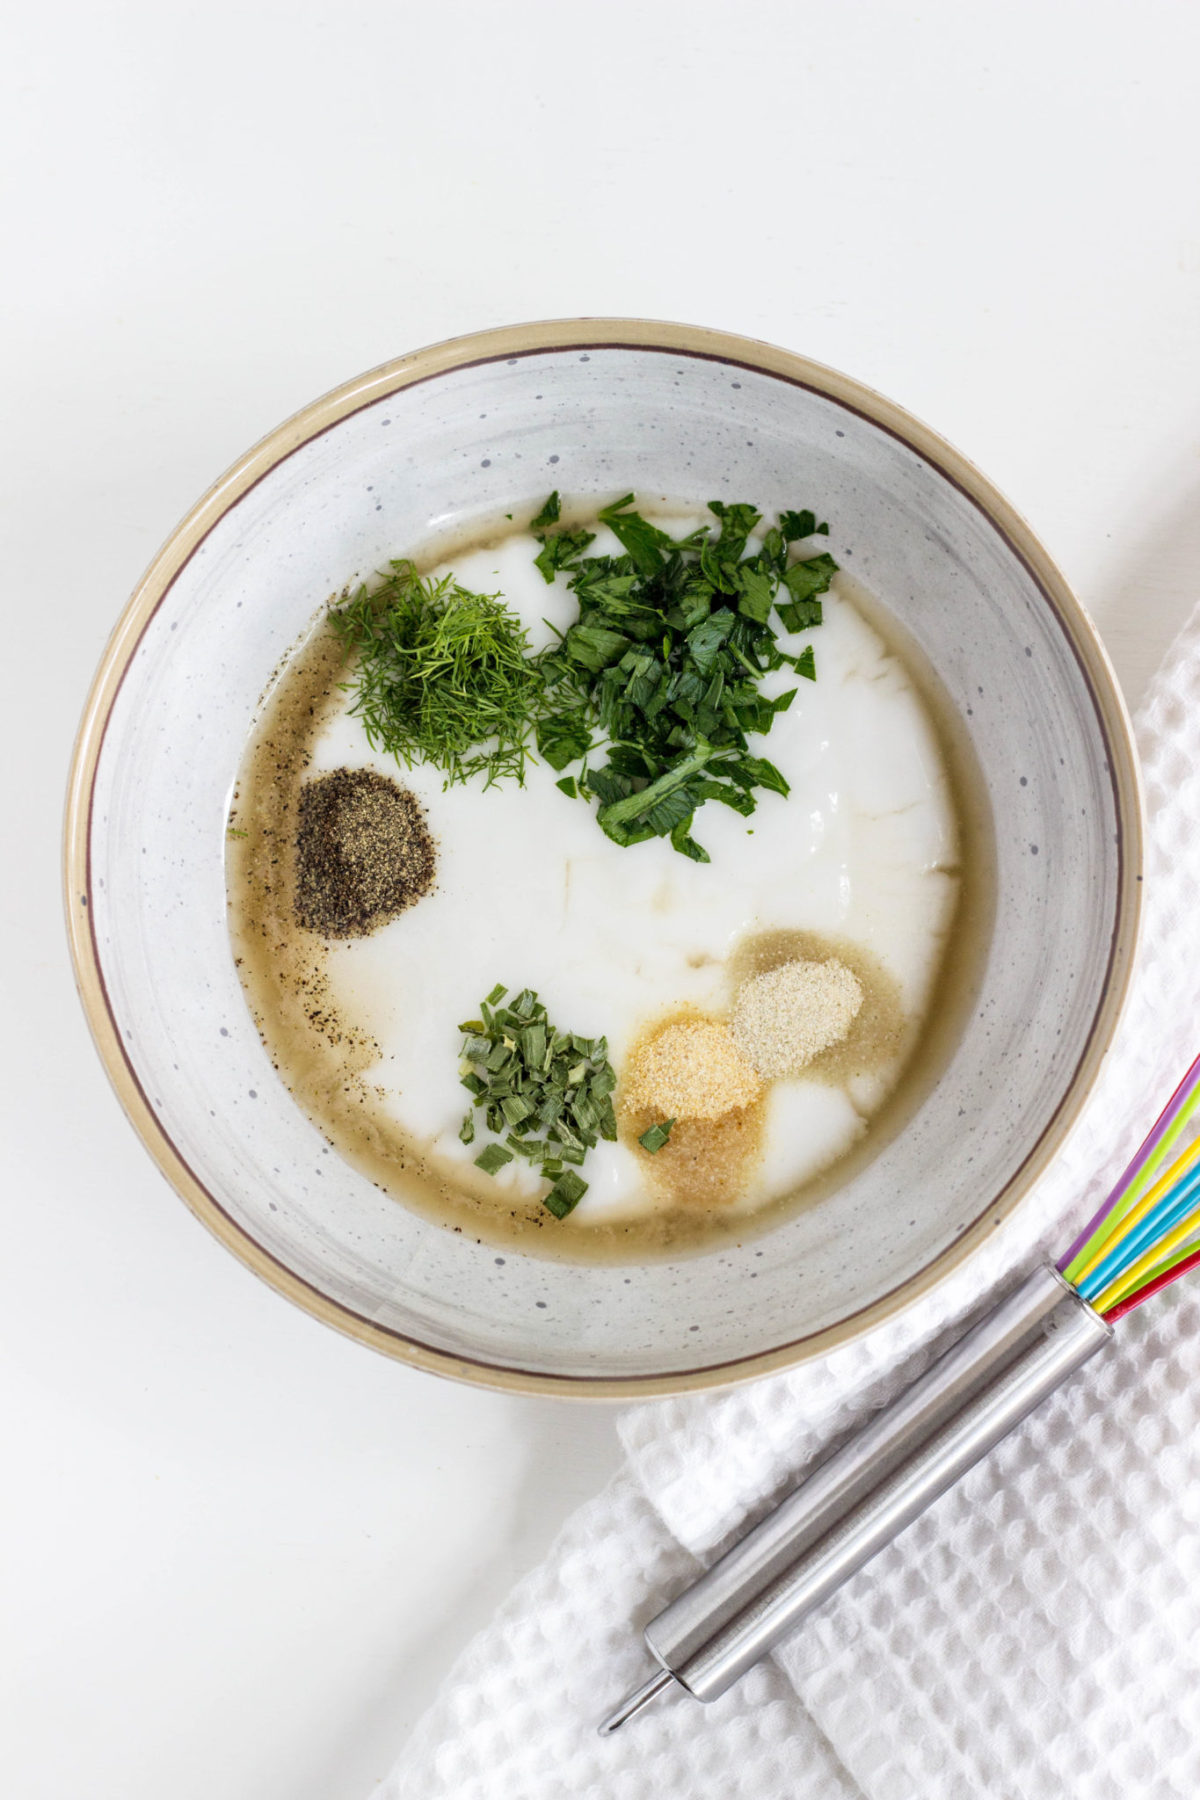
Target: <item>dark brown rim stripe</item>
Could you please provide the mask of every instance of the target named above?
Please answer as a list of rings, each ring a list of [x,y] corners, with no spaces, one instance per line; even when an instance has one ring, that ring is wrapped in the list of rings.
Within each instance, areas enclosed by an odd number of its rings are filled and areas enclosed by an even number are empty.
[[[347,1335],[422,1368],[506,1390],[630,1398],[722,1385],[792,1365],[855,1337],[937,1284],[1012,1212],[1061,1141],[1091,1087],[1081,1079],[1109,1044],[1128,986],[1138,922],[1141,824],[1138,771],[1127,718],[1106,654],[1090,622],[1030,529],[978,470],[930,429],[858,382],[772,346],[699,328],[638,321],[580,320],[511,327],[434,345],[369,372],[316,401],[255,446],[204,495],[156,556],[117,623],[85,707],[72,765],[66,820],[65,869],[69,935],[81,999],[109,1078],[146,1146],[192,1210],[249,1267],[283,1294]],[[662,1376],[549,1375],[440,1351],[340,1305],[288,1268],[238,1224],[185,1161],[150,1100],[127,1051],[109,997],[93,925],[91,850],[95,776],[115,701],[146,631],[187,565],[231,508],[292,455],[361,411],[451,371],[548,353],[618,349],[691,357],[777,379],[818,395],[897,440],[932,466],[987,519],[1029,575],[1072,647],[1106,745],[1117,823],[1117,901],[1101,1000],[1067,1090],[1032,1149],[1004,1186],[926,1269],[838,1323],[756,1355],[702,1365]],[[164,580],[164,566],[193,527],[207,521]]]

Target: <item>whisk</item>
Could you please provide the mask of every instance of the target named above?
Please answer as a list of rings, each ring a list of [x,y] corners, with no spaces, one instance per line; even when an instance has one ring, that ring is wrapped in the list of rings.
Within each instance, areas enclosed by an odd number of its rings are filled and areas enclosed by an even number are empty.
[[[1111,1339],[1113,1323],[1200,1263],[1200,1135],[1188,1134],[1200,1106],[1200,1061],[1197,1057],[1104,1203],[1056,1265],[1044,1264],[938,1359],[919,1379],[816,1467],[773,1511],[647,1625],[643,1637],[658,1666],[599,1726],[602,1735],[614,1731],[669,1688],[705,1702],[714,1701],[1021,1422],[1034,1408]]]

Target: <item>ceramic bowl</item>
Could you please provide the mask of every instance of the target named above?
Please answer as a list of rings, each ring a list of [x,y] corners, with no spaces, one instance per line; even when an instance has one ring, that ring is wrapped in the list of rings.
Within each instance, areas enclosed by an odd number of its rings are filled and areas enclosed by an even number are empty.
[[[1016,1207],[1065,1134],[1091,1087],[1123,1001],[1136,929],[1140,836],[1136,767],[1125,714],[1096,633],[1032,533],[973,467],[925,427],[852,380],[775,348],[705,330],[641,322],[573,321],[497,330],[407,355],[319,400],[256,447],[213,488],[171,537],[127,607],[98,674],[77,747],[69,804],[66,887],[82,1001],[117,1093],[161,1168],[205,1224],[276,1289],[364,1343],[425,1368],[499,1386],[573,1394],[659,1393],[709,1386],[799,1361],[898,1312],[957,1265]],[[900,620],[936,669],[982,773],[994,850],[994,911],[973,997],[934,1082],[893,1137],[822,1200],[762,1237],[671,1263],[587,1267],[498,1252],[428,1223],[344,1164],[292,1102],[253,1029],[228,946],[223,856],[231,788],[252,719],[272,671],[332,591],[435,533],[508,511],[532,511],[552,485],[573,496],[635,489],[683,497],[750,497],[769,510],[802,498],[835,523],[834,551]]]

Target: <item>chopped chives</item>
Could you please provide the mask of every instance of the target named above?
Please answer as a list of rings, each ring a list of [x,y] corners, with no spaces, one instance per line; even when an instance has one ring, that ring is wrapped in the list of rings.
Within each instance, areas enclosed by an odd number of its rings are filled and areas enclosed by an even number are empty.
[[[489,1175],[495,1175],[500,1168],[513,1160],[512,1153],[499,1143],[491,1143],[475,1159],[475,1165]]]
[[[543,1204],[560,1220],[566,1217],[574,1208],[587,1190],[588,1184],[571,1169],[566,1169],[558,1178],[545,1198]]]
[[[651,1154],[655,1154],[668,1142],[671,1130],[677,1120],[673,1118],[652,1126],[639,1136],[638,1143]]]
[[[557,1219],[566,1218],[588,1186],[575,1171],[601,1137],[615,1141],[617,1130],[612,1098],[617,1077],[607,1058],[607,1040],[559,1030],[551,1024],[535,992],[525,988],[504,1006],[507,988],[499,983],[480,1007],[482,1019],[466,1021],[460,1056],[461,1080],[499,1142],[487,1145],[474,1162],[491,1175],[518,1155],[540,1170],[551,1184],[542,1202]],[[474,1141],[475,1117],[469,1112],[459,1131],[465,1145]]]

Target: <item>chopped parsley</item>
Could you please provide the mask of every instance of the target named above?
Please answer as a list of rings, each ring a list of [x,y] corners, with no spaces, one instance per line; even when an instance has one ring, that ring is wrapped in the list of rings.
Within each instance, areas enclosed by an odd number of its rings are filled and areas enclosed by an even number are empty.
[[[608,1059],[606,1038],[590,1039],[554,1028],[536,994],[527,988],[503,1006],[508,989],[498,984],[480,1005],[480,1017],[462,1024],[461,1083],[471,1092],[473,1109],[465,1114],[459,1134],[463,1144],[473,1144],[478,1110],[495,1138],[475,1158],[476,1165],[491,1176],[518,1155],[532,1163],[551,1184],[542,1202],[559,1220],[566,1217],[586,1191],[587,1183],[574,1171],[600,1139],[616,1140],[617,1128],[612,1099],[617,1077]]]
[[[598,822],[612,841],[625,846],[666,835],[676,850],[700,862],[710,858],[690,832],[697,810],[712,799],[748,817],[756,808],[759,790],[787,795],[789,784],[772,762],[749,751],[749,735],[769,732],[776,716],[793,704],[797,687],[767,699],[760,690],[765,676],[786,667],[803,679],[817,678],[812,645],[795,654],[783,649],[770,619],[773,609],[786,632],[806,630],[822,623],[822,601],[838,565],[825,552],[803,555],[803,541],[829,532],[811,511],[784,511],[751,552],[746,547],[763,516],[750,504],[709,503],[720,530],[702,528],[677,540],[633,510],[631,493],[597,515],[619,539],[623,554],[586,556],[594,533],[557,527],[562,507],[555,491],[532,522],[541,547],[535,561],[548,583],[563,574],[578,600],[579,615],[554,648],[535,659],[545,686],[536,732],[537,751],[559,773],[578,761],[582,769],[558,784],[566,792],[598,801]]]

